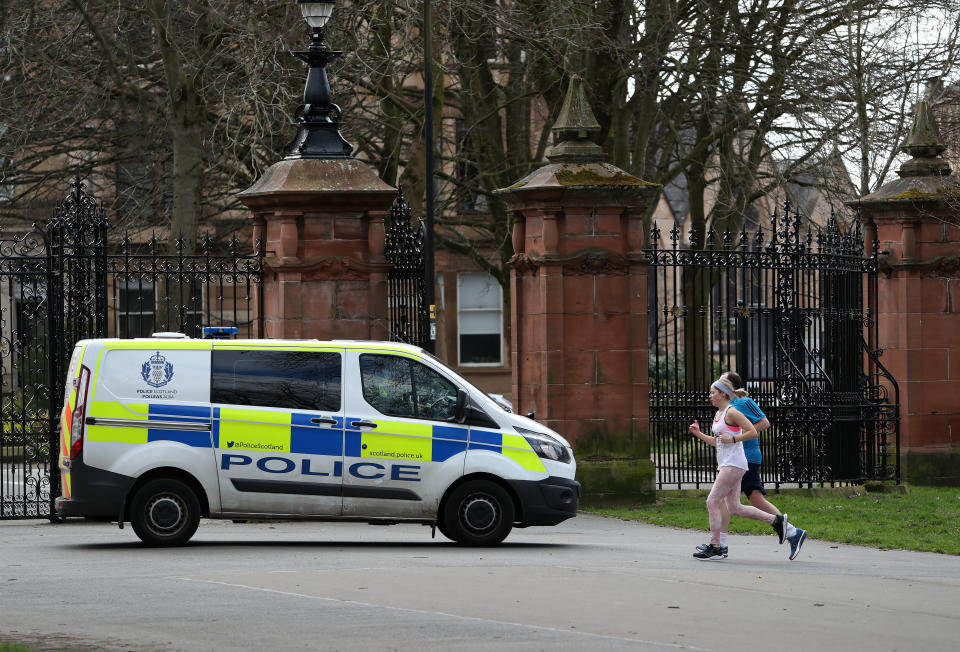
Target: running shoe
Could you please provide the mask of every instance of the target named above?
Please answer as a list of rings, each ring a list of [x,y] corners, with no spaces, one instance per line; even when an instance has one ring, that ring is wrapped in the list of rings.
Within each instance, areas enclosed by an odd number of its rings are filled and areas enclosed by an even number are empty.
[[[711,544],[704,551],[700,551],[693,553],[693,557],[701,560],[722,559],[726,556],[722,548]]]
[[[807,532],[803,529],[797,528],[795,534],[787,539],[789,539],[791,549],[789,559],[793,560],[797,557],[806,537]]]
[[[710,544],[701,544],[697,546],[697,551],[701,552],[705,552],[709,548]],[[721,545],[720,548],[721,549],[723,558],[728,558],[728,546],[724,545]]]
[[[778,536],[780,544],[784,544],[788,520],[788,514],[784,513],[776,516],[772,526]]]

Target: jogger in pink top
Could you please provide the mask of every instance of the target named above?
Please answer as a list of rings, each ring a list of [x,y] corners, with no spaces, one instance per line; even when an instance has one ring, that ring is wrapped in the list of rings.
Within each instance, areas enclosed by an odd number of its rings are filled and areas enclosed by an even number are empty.
[[[729,514],[770,523],[783,543],[786,520],[784,516],[771,514],[739,502],[740,482],[748,467],[741,439],[743,435],[755,437],[757,432],[749,419],[730,404],[731,399],[738,393],[727,379],[722,378],[712,384],[709,396],[711,403],[717,410],[711,430],[713,435],[703,434],[697,421],[690,425],[689,432],[709,445],[716,447],[718,466],[717,476],[706,502],[709,518],[711,536],[710,545],[704,550],[698,550],[693,556],[699,559],[724,558],[720,537],[724,519],[722,505],[726,505]]]

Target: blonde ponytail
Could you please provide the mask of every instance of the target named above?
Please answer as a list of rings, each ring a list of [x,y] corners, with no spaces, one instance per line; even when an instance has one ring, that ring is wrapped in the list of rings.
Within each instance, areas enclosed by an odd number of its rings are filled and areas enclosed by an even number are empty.
[[[739,388],[733,391],[738,398],[743,398],[749,396],[748,391],[744,388]]]

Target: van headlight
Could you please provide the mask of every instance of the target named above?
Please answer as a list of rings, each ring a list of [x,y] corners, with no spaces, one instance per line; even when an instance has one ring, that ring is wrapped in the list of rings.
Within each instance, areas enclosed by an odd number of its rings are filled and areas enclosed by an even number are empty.
[[[539,457],[565,463],[571,463],[571,456],[569,451],[563,444],[553,437],[547,434],[534,431],[517,426],[514,426],[515,430],[522,435]]]

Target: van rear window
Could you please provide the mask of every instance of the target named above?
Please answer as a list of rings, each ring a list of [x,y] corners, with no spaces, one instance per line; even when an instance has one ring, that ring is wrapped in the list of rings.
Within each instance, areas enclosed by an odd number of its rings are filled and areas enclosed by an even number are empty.
[[[341,354],[332,352],[273,351],[214,351],[212,357],[211,402],[223,404],[248,405],[317,411],[339,411],[341,403]]]

